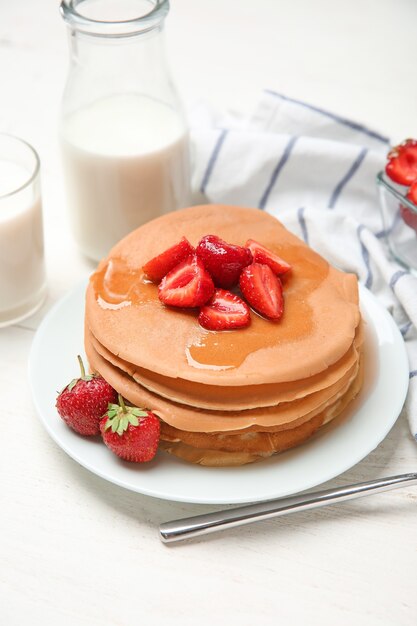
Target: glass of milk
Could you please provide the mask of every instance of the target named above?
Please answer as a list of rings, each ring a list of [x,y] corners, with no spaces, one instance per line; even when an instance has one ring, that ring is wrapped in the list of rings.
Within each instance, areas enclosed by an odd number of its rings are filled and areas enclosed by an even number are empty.
[[[42,214],[40,192],[40,162],[37,154],[31,146],[22,140],[7,134],[0,134],[0,327],[20,321],[33,313],[41,306],[46,294],[46,284],[44,258]]]
[[[68,208],[75,238],[82,252],[88,257],[96,261],[105,256],[118,240],[145,222],[165,213],[187,206],[190,200],[189,137],[182,108],[168,71],[163,42],[164,21],[169,9],[169,0],[62,0],[61,12],[69,28],[71,57],[70,68],[63,98],[60,132]]]

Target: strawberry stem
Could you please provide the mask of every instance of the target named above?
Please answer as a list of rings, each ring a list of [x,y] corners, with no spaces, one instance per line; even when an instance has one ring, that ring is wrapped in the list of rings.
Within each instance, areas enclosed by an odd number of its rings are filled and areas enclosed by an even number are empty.
[[[81,374],[81,378],[85,377],[85,368],[82,359],[80,355],[77,355],[78,360],[80,368]]]
[[[122,409],[123,413],[126,413],[126,406],[124,402],[124,400],[121,394],[119,392],[118,397],[119,403]]]

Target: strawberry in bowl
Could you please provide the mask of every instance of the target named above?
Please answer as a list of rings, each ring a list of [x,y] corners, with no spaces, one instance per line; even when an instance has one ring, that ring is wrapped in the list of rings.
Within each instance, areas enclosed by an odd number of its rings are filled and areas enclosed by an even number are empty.
[[[417,140],[413,139],[408,139],[391,149],[387,157],[388,161],[385,168],[385,171],[387,175],[392,181],[401,185],[410,186],[417,178]]]
[[[382,231],[394,257],[408,268],[417,269],[417,139],[408,139],[390,150],[387,156],[387,161],[384,171],[379,173],[377,177],[384,229]]]
[[[408,206],[400,205],[400,211],[401,215],[404,222],[417,233],[417,178],[411,185],[407,191],[406,198],[415,206],[415,210],[414,210]]]
[[[411,228],[417,233],[417,140],[413,139],[408,139],[391,149],[387,157],[388,160],[385,169],[385,173],[392,183],[396,184],[395,189],[409,201],[412,205],[400,204],[400,214],[405,224]]]

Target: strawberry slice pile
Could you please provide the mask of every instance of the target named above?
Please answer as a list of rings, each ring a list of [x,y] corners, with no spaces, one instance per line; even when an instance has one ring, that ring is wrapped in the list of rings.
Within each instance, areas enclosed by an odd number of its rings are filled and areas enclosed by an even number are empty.
[[[417,233],[417,140],[413,139],[408,139],[391,150],[388,155],[388,161],[385,170],[388,177],[395,183],[408,187],[405,197],[416,206],[415,211],[403,205],[400,206],[400,212],[404,222]]]
[[[182,308],[199,308],[198,320],[201,326],[210,331],[232,330],[247,327],[251,320],[250,307],[260,315],[270,320],[277,321],[282,317],[284,308],[283,287],[280,277],[290,272],[291,266],[284,260],[263,245],[251,239],[243,246],[228,243],[217,236],[210,234],[202,237],[195,250],[184,236],[181,241],[150,260],[143,267],[145,274],[152,282],[159,284],[158,293],[160,301],[167,306]]]

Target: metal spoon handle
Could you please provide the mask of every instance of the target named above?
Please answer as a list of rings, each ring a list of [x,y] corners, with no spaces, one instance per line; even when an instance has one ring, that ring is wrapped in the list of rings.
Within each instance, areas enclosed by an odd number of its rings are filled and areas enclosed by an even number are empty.
[[[410,485],[417,485],[417,473],[409,473],[346,486],[322,491],[247,505],[241,507],[190,517],[161,524],[159,528],[160,538],[164,543],[170,543],[238,526],[285,515],[295,512],[308,510],[334,504],[340,502]]]

